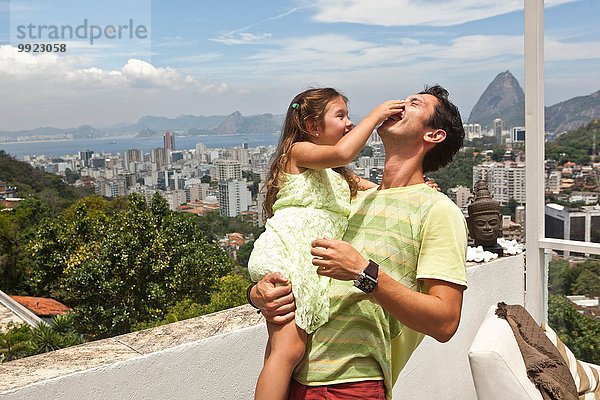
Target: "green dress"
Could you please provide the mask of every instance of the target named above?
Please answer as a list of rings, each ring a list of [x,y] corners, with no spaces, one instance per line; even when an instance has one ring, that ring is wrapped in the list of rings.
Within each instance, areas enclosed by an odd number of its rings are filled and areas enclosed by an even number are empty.
[[[266,274],[272,272],[280,272],[290,279],[296,302],[295,320],[297,325],[310,334],[327,321],[329,314],[329,278],[320,276],[316,272],[316,267],[312,264],[311,245],[312,240],[326,237],[337,239],[341,239],[347,227],[347,220],[350,209],[350,189],[344,177],[331,169],[316,170],[308,169],[299,175],[285,174],[285,179],[279,191],[273,207],[274,215],[266,221],[264,233],[255,241],[248,265],[251,278],[256,282]]]

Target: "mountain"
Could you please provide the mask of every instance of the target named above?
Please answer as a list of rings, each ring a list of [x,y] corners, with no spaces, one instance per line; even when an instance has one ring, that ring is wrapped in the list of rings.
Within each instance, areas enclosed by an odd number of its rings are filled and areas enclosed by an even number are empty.
[[[493,120],[500,117],[504,122],[504,127],[508,129],[515,126],[524,126],[525,122],[525,116],[524,112],[525,106],[523,90],[517,80],[508,70],[497,75],[485,90],[473,108],[468,119],[468,123],[479,123],[484,130],[493,127]]]
[[[11,186],[16,186],[18,190],[17,195],[22,198],[29,198],[29,196],[35,196],[41,199],[49,206],[51,211],[55,213],[67,207],[79,198],[93,194],[93,190],[81,187],[77,188],[66,183],[61,176],[54,174],[45,172],[38,168],[34,168],[26,162],[19,161],[2,150],[0,150],[0,180]],[[38,212],[43,213],[42,208]]]
[[[101,136],[101,132],[89,125],[84,125],[77,128],[70,128],[64,129],[49,127],[42,127],[33,129],[14,132],[10,131],[0,131],[0,136],[12,136],[10,135],[27,137],[42,136],[56,136],[60,135],[62,136],[69,135],[75,139],[82,139],[95,138]]]
[[[172,119],[164,117],[149,116],[145,116],[139,119],[136,125],[138,131],[147,128],[153,130],[157,130],[162,131],[166,130],[179,131],[187,131],[191,129],[210,129],[218,126],[227,117],[222,115],[204,116],[182,115]]]
[[[159,137],[167,130],[178,133],[184,133],[192,135],[209,134],[221,135],[226,134],[261,133],[269,134],[277,132],[282,126],[284,115],[262,114],[244,116],[237,111],[229,115],[196,116],[190,115],[183,115],[173,118],[150,116],[141,117],[137,123],[122,123],[100,129],[85,125],[75,128],[64,129],[49,127],[43,127],[30,130],[14,131],[0,131],[0,143],[3,137],[11,138],[16,137],[43,137],[49,139],[54,136],[58,136],[76,139],[86,139],[99,138],[105,136],[130,135],[134,134],[138,137]]]
[[[556,104],[545,109],[545,115],[546,131],[558,134],[579,128],[590,123],[593,119],[600,119],[600,90],[589,95],[576,97]]]
[[[472,110],[468,119],[468,123],[479,123],[484,130],[492,128],[494,119],[501,118],[504,122],[504,128],[509,129],[516,126],[525,126],[525,114],[524,93],[519,83],[508,70],[497,75],[482,94]],[[589,124],[592,120],[600,118],[600,90],[589,95],[576,97],[545,108],[545,131],[557,134],[576,129]]]
[[[275,133],[281,128],[283,116],[275,116],[272,114],[263,114],[244,117],[240,112],[236,111],[225,118],[225,120],[217,127],[210,130],[210,133],[218,135],[222,135],[242,133]]]

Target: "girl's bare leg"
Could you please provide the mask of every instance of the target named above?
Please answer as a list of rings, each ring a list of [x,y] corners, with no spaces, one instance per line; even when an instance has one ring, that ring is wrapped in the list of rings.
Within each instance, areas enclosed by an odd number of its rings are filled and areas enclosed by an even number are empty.
[[[269,334],[269,340],[266,351],[265,358],[265,362],[257,383],[255,395],[255,400],[286,400],[291,376],[294,369],[304,356],[307,337],[306,332],[297,326],[294,320],[283,325],[280,325],[267,322],[267,327]]]

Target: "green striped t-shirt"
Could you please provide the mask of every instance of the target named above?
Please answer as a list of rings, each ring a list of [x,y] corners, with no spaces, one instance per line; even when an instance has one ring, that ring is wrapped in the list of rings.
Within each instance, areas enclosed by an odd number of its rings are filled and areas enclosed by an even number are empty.
[[[438,279],[466,286],[465,254],[467,242],[467,229],[463,215],[456,205],[444,195],[424,184],[380,190],[373,189],[359,193],[353,201],[348,227],[343,239],[355,247],[363,256],[380,264],[380,268],[396,280],[415,290],[422,290],[420,279],[427,278]],[[332,280],[330,290],[330,320],[309,337],[305,356],[294,372],[294,378],[302,384],[313,386],[371,380],[385,380],[387,396],[390,400],[392,382],[421,340],[423,336],[405,327],[366,294],[354,287],[352,281]],[[394,367],[392,372],[392,358],[394,358]]]

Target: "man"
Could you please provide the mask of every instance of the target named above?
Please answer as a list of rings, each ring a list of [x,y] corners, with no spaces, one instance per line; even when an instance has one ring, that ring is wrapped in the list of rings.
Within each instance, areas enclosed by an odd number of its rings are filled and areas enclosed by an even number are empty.
[[[445,343],[454,335],[460,319],[463,291],[466,287],[465,254],[467,242],[466,224],[460,210],[446,196],[423,184],[423,173],[436,170],[448,164],[462,145],[464,134],[459,111],[448,99],[448,91],[436,85],[406,99],[401,113],[386,120],[377,130],[387,151],[383,179],[379,187],[359,193],[353,200],[348,229],[343,240],[319,239],[313,242],[313,262],[319,274],[331,277],[329,321],[315,332],[309,339],[304,359],[296,368],[290,391],[290,399],[347,398],[391,399],[392,386],[401,369],[425,334]],[[288,282],[279,274],[269,274],[250,290],[250,301],[259,307],[268,320],[281,323],[292,319],[294,307],[290,287],[277,285]]]

